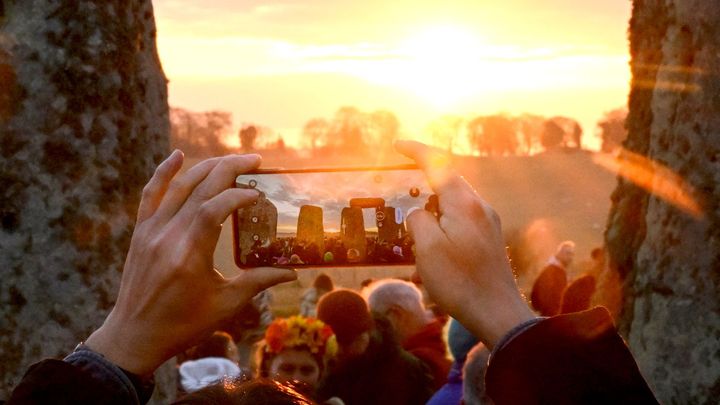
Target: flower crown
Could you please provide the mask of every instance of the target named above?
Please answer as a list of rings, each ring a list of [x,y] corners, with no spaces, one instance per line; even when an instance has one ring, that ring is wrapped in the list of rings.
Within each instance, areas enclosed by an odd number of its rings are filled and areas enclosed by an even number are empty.
[[[335,335],[330,326],[317,319],[300,316],[290,316],[292,317],[275,319],[268,327],[265,334],[266,347],[265,350],[271,353],[278,353],[286,349],[303,348],[307,348],[311,353],[330,358],[335,356],[337,352],[337,344]]]

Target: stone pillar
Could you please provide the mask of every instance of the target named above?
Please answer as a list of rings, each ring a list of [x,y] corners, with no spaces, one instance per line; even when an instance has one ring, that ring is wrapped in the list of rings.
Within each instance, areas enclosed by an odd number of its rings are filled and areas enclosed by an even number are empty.
[[[378,228],[378,237],[379,241],[386,241],[391,243],[398,238],[401,238],[405,233],[405,229],[404,222],[401,217],[399,224],[396,220],[396,209],[393,207],[384,207],[380,208],[376,208],[376,224]]]
[[[261,192],[259,198],[253,206],[238,210],[238,227],[239,231],[238,240],[238,246],[240,250],[240,259],[245,264],[245,258],[257,241],[263,246],[268,246],[271,242],[276,241],[278,213],[276,206],[266,197],[265,193]]]
[[[323,211],[321,207],[309,205],[303,205],[300,209],[297,228],[297,240],[303,242],[307,245],[314,244],[318,247],[318,249],[324,252],[324,236],[323,215]]]
[[[715,403],[720,391],[720,270],[720,93],[720,7],[717,2],[698,0],[635,1],[630,26],[631,66],[633,77],[629,101],[628,138],[624,145],[627,152],[619,158],[627,174],[638,164],[646,175],[634,181],[620,179],[613,196],[606,237],[611,269],[623,280],[624,302],[619,324],[641,369],[661,403]]]
[[[363,262],[366,260],[367,252],[366,253],[367,247],[363,214],[362,209],[357,207],[344,207],[341,213],[341,230],[342,242],[347,250],[354,249],[358,251],[358,261]]]
[[[162,71],[155,46],[156,31],[151,0],[65,1],[33,0],[5,1],[0,29],[0,294],[0,399],[6,398],[30,365],[46,357],[63,357],[102,323],[114,303],[142,189],[159,162],[169,154],[169,129],[166,79]],[[176,387],[159,384],[158,391],[171,398]]]

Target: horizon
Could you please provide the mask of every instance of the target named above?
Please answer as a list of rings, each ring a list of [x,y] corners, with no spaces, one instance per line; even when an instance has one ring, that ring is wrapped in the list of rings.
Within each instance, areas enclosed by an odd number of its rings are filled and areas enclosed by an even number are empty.
[[[269,128],[282,136],[288,146],[298,148],[303,124],[316,117],[329,118],[342,106],[353,106],[363,111],[390,110],[400,119],[402,137],[430,142],[427,130],[432,121],[447,115],[465,117],[503,113],[514,115],[528,113],[551,117],[560,115],[576,119],[584,129],[583,148],[600,149],[595,125],[603,113],[626,105],[630,81],[628,41],[625,36],[632,4],[624,0],[615,0],[582,4],[566,0],[550,0],[541,6],[527,0],[511,0],[500,5],[485,1],[462,1],[450,6],[430,2],[358,3],[348,1],[246,2],[239,4],[225,0],[208,5],[195,0],[161,0],[155,2],[158,50],[169,84],[169,105],[193,111],[223,110],[232,113],[233,123],[227,141],[235,145],[239,127],[247,122]]]

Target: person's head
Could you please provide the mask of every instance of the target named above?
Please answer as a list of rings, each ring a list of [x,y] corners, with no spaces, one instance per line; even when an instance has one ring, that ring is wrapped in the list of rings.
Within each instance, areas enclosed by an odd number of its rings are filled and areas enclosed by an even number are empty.
[[[215,331],[212,335],[202,341],[190,350],[191,358],[196,359],[212,357],[219,357],[226,358],[236,363],[238,362],[239,357],[237,347],[235,344],[231,335],[222,331]]]
[[[368,286],[364,292],[371,310],[387,318],[392,325],[401,343],[418,332],[431,321],[422,301],[422,293],[413,283],[395,279],[388,279],[378,281]]]
[[[256,379],[247,381],[237,380],[227,380],[206,387],[178,399],[174,404],[215,404],[252,405],[262,404],[267,405],[311,405],[313,402],[290,386],[280,382],[267,379]]]
[[[340,361],[359,356],[365,352],[370,342],[370,332],[374,325],[366,301],[356,292],[345,289],[337,289],[322,296],[318,303],[317,312],[318,318],[330,326],[335,333],[338,345],[338,357]]]
[[[332,280],[327,274],[321,273],[315,279],[313,283],[313,287],[319,290],[322,290],[328,292],[334,290],[334,285]]]
[[[467,353],[466,360],[463,370],[463,402],[468,405],[476,405],[487,404],[492,402],[486,394],[485,383],[485,376],[489,358],[490,352],[482,343],[478,343]]]
[[[575,251],[575,243],[571,241],[564,241],[558,245],[557,252],[556,250],[555,256],[560,263],[565,267],[568,267],[572,262],[574,257]]]
[[[286,382],[299,382],[309,387],[314,388],[322,376],[328,359],[333,358],[337,351],[337,347],[334,334],[331,328],[320,320],[298,316],[286,318],[279,318],[273,321],[266,330],[264,345],[260,347],[259,376],[271,378]]]

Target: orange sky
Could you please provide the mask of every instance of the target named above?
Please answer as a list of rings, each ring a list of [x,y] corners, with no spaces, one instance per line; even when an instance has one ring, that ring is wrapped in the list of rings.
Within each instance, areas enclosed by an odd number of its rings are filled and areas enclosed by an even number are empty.
[[[154,4],[158,30],[158,44],[164,70],[170,81],[170,105],[196,110],[222,109],[233,112],[235,129],[246,121],[277,129],[290,144],[296,139],[303,124],[312,117],[329,117],[341,106],[352,105],[366,111],[386,108],[398,114],[405,136],[423,139],[429,121],[446,114],[465,116],[500,112],[515,113],[529,112],[548,116],[565,115],[579,119],[585,130],[585,142],[595,148],[595,124],[603,112],[626,104],[630,81],[626,32],[631,6],[630,0],[597,0],[580,2],[571,0],[438,1],[398,0],[390,2],[373,0],[243,1],[155,0]]]

